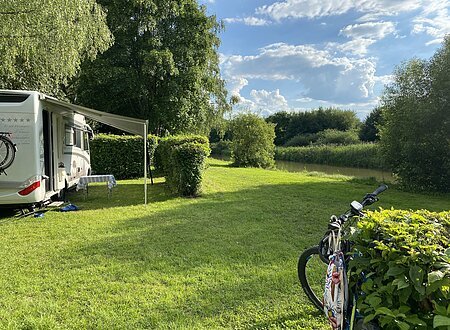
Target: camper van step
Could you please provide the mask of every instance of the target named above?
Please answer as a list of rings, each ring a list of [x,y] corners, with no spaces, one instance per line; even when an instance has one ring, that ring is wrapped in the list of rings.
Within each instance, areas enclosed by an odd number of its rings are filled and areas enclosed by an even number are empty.
[[[62,205],[63,204],[65,203],[62,201],[54,201],[46,206],[51,207],[58,207]]]

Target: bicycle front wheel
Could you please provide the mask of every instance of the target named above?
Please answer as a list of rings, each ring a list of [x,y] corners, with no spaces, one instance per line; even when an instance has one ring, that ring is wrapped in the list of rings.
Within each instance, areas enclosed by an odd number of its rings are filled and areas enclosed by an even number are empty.
[[[304,251],[300,256],[298,262],[298,276],[302,287],[305,293],[310,300],[319,310],[323,312],[323,296],[325,280],[328,265],[320,258],[318,246],[313,246]]]

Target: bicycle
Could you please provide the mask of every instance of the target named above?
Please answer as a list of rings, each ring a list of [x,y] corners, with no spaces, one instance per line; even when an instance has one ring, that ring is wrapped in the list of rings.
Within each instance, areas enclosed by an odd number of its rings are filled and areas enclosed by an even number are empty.
[[[356,302],[359,293],[357,289],[350,293],[347,275],[347,264],[353,257],[351,251],[352,243],[346,238],[351,227],[350,219],[364,216],[363,208],[378,201],[377,196],[388,188],[384,183],[373,192],[366,194],[361,202],[353,201],[350,205],[350,209],[338,217],[332,216],[326,233],[318,244],[305,250],[300,256],[298,262],[298,275],[302,288],[309,299],[318,309],[326,314],[333,329],[346,330],[358,329],[363,330],[379,329],[375,323],[364,324],[361,316],[357,315]]]
[[[10,167],[14,160],[17,149],[15,144],[14,144],[10,138],[11,134],[7,132],[0,132],[0,176],[2,173],[6,174],[5,170]]]

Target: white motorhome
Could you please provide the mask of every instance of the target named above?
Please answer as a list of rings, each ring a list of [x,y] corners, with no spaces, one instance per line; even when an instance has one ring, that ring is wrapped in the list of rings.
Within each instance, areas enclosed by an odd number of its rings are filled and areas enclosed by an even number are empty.
[[[12,205],[26,207],[41,206],[49,200],[56,197],[62,197],[65,192],[77,184],[81,176],[89,175],[91,170],[89,143],[92,131],[86,123],[84,116],[67,110],[67,107],[58,104],[57,100],[46,95],[32,91],[18,91],[0,90],[0,132],[10,140],[15,146],[15,150],[5,149],[6,153],[15,152],[14,159],[11,164],[0,173],[0,206]]]

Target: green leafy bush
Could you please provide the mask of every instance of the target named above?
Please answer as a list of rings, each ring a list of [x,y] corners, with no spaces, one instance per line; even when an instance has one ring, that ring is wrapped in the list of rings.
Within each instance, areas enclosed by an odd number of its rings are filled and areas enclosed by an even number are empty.
[[[242,114],[233,119],[231,124],[232,140],[232,151],[231,153],[235,166],[246,167],[256,167],[269,168],[274,166],[274,138],[275,140],[274,124],[266,123],[262,118],[255,114]]]
[[[399,66],[394,73],[394,80],[386,89],[383,96],[383,123],[380,127],[380,141],[384,158],[398,176],[400,185],[409,190],[418,191],[429,191],[450,192],[450,100],[449,96],[450,76],[450,36],[446,36],[442,46],[429,61],[414,59]]]
[[[357,133],[355,130],[341,131],[334,129],[327,129],[317,133],[317,139],[315,144],[320,145],[348,145],[360,143],[360,141]]]
[[[196,143],[203,144],[209,147],[209,142],[207,137],[199,135],[177,135],[175,136],[170,136],[165,138],[161,138],[155,151],[154,159],[154,163],[157,170],[164,174],[168,174],[167,173],[166,169],[170,168],[171,154],[172,150],[177,146],[186,143],[192,142]]]
[[[113,174],[118,179],[127,179],[140,177],[144,176],[143,168],[144,162],[143,138],[139,136],[120,136],[116,135],[98,134],[90,143],[92,169],[94,174]],[[149,134],[148,139],[149,143],[148,150],[151,159],[154,153],[157,143],[157,137]]]
[[[380,155],[378,144],[365,143],[363,144],[359,144],[344,146],[332,146],[328,145],[301,147],[277,147],[275,150],[275,159],[280,160],[293,161],[306,163],[353,167],[380,169],[386,168]]]
[[[222,140],[214,143],[211,143],[211,154],[214,155],[220,156],[231,157],[231,141],[226,140]]]
[[[194,142],[188,142],[174,147],[171,157],[172,162],[172,166],[168,176],[166,178],[169,185],[174,191],[184,196],[196,196],[200,194],[201,190],[202,175],[206,164],[206,159],[208,156],[210,151],[207,145]]]
[[[354,284],[361,276],[361,272],[365,273],[365,280],[362,286],[363,295],[358,301],[358,307],[365,317],[366,322],[376,318],[382,329],[447,329],[450,325],[450,247],[450,212],[435,213],[428,211],[383,210],[376,212],[368,212],[367,217],[360,219],[357,223],[357,227],[351,238],[355,243],[353,252],[361,255],[351,261],[349,267],[351,276]]]
[[[291,147],[308,146],[313,144],[313,143],[317,141],[318,137],[319,136],[315,133],[307,133],[303,134],[300,134],[295,136],[287,141],[284,146],[287,147]]]
[[[275,131],[276,135],[275,142],[276,146],[284,145],[291,139],[296,136],[311,133],[316,133],[328,129],[334,129],[342,131],[350,130],[359,126],[360,122],[353,111],[347,111],[331,108],[323,109],[325,108],[319,108],[314,110],[302,112],[279,112],[272,115],[267,118],[266,121],[276,124]]]
[[[173,136],[161,139],[156,149],[155,156],[155,161],[157,170],[162,172],[166,179],[168,185],[171,190],[184,196],[195,196],[199,194],[201,190],[202,175],[205,168],[206,160],[210,153],[209,144],[208,140],[205,136],[193,135],[180,135],[178,136]]]

